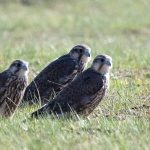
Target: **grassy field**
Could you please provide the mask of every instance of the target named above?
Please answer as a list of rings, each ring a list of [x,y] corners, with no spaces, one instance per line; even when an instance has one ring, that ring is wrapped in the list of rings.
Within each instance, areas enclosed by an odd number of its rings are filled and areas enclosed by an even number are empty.
[[[20,58],[29,61],[30,65],[30,72],[29,77],[31,81],[36,74],[47,64],[55,58],[67,52],[77,43],[84,43],[89,45],[92,49],[92,54],[93,58],[98,54],[105,53],[112,56],[114,65],[111,75],[111,84],[109,92],[96,110],[87,118],[81,118],[77,120],[71,119],[65,119],[55,120],[47,119],[30,121],[25,124],[22,123],[35,108],[22,108],[18,109],[13,119],[0,119],[0,150],[29,150],[44,150],[48,149],[59,150],[84,150],[110,149],[131,150],[150,150],[150,11],[150,0],[73,0],[56,0],[58,1],[51,0],[47,1],[33,0],[31,4],[27,6],[21,4],[17,0],[13,2],[10,0],[0,1],[0,71],[6,69],[12,60]]]

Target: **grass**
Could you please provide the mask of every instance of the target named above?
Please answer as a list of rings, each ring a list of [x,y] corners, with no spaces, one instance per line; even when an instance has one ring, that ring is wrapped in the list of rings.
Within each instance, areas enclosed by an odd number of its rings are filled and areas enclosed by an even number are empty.
[[[18,109],[13,119],[0,119],[0,149],[12,149],[10,150],[22,149],[26,150],[43,149],[69,149],[116,149],[127,150],[131,149],[142,150],[149,150],[150,146],[150,108],[145,106],[150,106],[150,41],[150,4],[149,0],[100,0],[102,1],[94,0],[78,0],[74,1],[60,0],[34,1],[28,6],[23,5],[17,0],[13,2],[7,0],[0,3],[0,71],[6,69],[12,60],[20,58],[29,61],[30,65],[30,72],[29,76],[30,80],[49,62],[70,50],[76,43],[84,43],[89,45],[92,49],[92,53],[93,57],[101,53],[105,53],[112,56],[114,67],[111,76],[111,84],[109,92],[96,110],[87,118],[81,118],[77,120],[71,119],[66,119],[54,120],[48,119],[28,121],[25,125],[21,122],[36,108],[22,108]]]

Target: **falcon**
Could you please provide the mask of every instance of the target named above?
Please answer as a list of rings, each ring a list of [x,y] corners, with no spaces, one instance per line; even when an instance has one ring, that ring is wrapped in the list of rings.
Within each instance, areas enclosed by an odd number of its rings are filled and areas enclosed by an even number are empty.
[[[28,63],[22,60],[15,60],[10,66],[8,69],[1,73],[0,74],[0,116],[5,117],[10,117],[12,116],[19,105],[23,97],[25,90],[26,86],[27,88],[28,78]]]
[[[31,105],[34,104],[39,103],[44,104],[46,103],[59,92],[70,82],[79,74],[83,71],[87,64],[90,58],[91,54],[91,49],[86,45],[77,45],[73,47],[69,53],[60,57],[52,62],[39,73],[33,80],[29,85],[26,90],[25,93],[23,100],[23,102],[26,102]]]
[[[110,56],[106,55],[98,55],[94,60],[90,68],[86,70],[78,76],[67,86],[51,101],[46,104],[41,108],[31,114],[31,118],[36,118],[48,116],[51,114],[53,114],[60,117],[61,116],[67,115],[72,113],[70,112],[74,112],[79,115],[88,116],[98,105],[103,98],[109,85],[109,77],[110,71],[112,67],[112,60]]]

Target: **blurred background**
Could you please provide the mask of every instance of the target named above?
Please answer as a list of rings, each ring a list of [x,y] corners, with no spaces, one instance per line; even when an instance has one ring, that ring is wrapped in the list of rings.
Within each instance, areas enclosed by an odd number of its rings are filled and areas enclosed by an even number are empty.
[[[127,150],[132,149],[140,150],[144,149],[148,150],[150,146],[150,111],[149,107],[150,103],[150,0],[0,0],[0,72],[7,68],[13,59],[23,59],[29,62],[29,66],[30,70],[29,75],[30,81],[50,62],[54,59],[66,53],[76,44],[83,43],[89,45],[92,49],[92,54],[93,58],[97,55],[103,53],[110,55],[113,59],[113,67],[111,75],[111,85],[108,93],[105,98],[91,115],[88,119],[78,121],[72,120],[58,120],[44,119],[40,121],[32,121],[28,126],[20,125],[29,113],[33,112],[34,108],[18,109],[14,119],[10,120],[0,120],[0,149],[6,150],[27,149],[55,149],[66,150],[75,149],[79,150],[88,149],[115,149]]]
[[[70,50],[75,44],[84,43],[90,46],[93,51],[93,57],[100,53],[106,53],[112,56],[114,61],[114,65],[116,69],[134,68],[135,69],[146,68],[150,66],[150,12],[150,0],[75,0],[0,0],[0,65],[0,69],[4,69],[10,62],[16,58],[21,58],[30,62],[31,74],[39,70],[49,62]]]

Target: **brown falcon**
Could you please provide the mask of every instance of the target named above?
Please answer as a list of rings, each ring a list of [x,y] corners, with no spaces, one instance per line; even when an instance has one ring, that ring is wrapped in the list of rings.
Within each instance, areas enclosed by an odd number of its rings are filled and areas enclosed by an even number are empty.
[[[28,63],[22,60],[15,60],[10,66],[8,69],[1,73],[0,74],[0,116],[4,117],[8,117],[12,116],[20,103],[23,97],[25,90],[26,86],[27,88],[28,76],[27,78],[28,70]]]
[[[40,109],[34,112],[33,112],[31,116],[37,118],[40,116],[46,116],[50,114],[52,114],[60,116],[63,114],[68,114],[74,110],[77,114],[86,116],[90,114],[98,105],[104,96],[109,83],[109,76],[110,70],[112,66],[112,60],[110,56],[106,55],[98,55],[94,60],[91,67],[82,73],[67,86],[51,101],[46,104]]]
[[[26,90],[25,93],[23,100],[23,102],[26,102],[30,104],[39,103],[39,102],[43,104],[47,103],[52,97],[55,94],[62,90],[63,87],[65,86],[75,78],[75,76],[83,71],[90,58],[91,54],[91,50],[88,46],[84,45],[77,45],[73,47],[69,53],[60,57],[54,61],[52,62],[37,75],[29,85]]]

